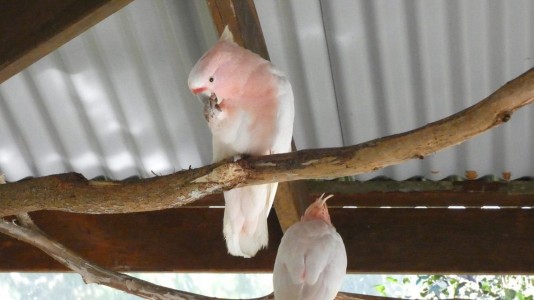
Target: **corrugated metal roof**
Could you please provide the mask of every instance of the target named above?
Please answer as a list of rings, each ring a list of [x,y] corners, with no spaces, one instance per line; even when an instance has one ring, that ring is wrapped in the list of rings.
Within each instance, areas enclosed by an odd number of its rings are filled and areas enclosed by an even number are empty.
[[[295,140],[298,149],[349,145],[415,128],[451,114],[471,105],[532,66],[534,58],[534,1],[522,1],[363,1],[344,0],[328,1],[257,1],[256,5],[272,61],[290,76],[296,96]],[[26,177],[73,171],[79,172],[90,178],[101,175],[117,179],[133,176],[147,176],[211,163],[211,137],[201,112],[201,105],[187,89],[186,79],[191,66],[217,38],[205,1],[158,1],[138,0],[0,85],[0,168],[11,182]],[[382,174],[395,179],[404,179],[417,175],[438,179],[470,169],[482,174],[498,174],[509,170],[514,178],[533,174],[534,164],[530,154],[534,148],[534,106],[517,111],[507,124],[468,142],[420,161],[414,161],[357,177],[364,180]]]
[[[135,1],[135,2],[68,43],[0,86],[2,123],[0,127],[0,167],[10,180],[16,180],[26,176],[40,176],[53,173],[72,171],[80,172],[89,178],[100,175],[121,179],[132,175],[151,176],[151,172],[166,173],[193,165],[200,166],[210,161],[210,134],[203,119],[200,105],[187,89],[187,75],[195,61],[217,38],[206,7],[203,1]]]
[[[534,11],[534,1],[389,1],[385,0],[369,1],[338,0],[334,1],[266,1],[255,1],[272,61],[288,72],[295,89],[297,107],[295,137],[298,148],[350,145],[415,128],[457,112],[485,97],[502,85],[533,66],[534,56],[534,25],[531,16]],[[420,161],[416,160],[359,177],[364,180],[382,174],[399,180],[418,174],[438,180],[451,174],[463,174],[466,169],[476,170],[480,174],[499,174],[504,171],[510,171],[514,177],[533,174],[534,164],[531,153],[534,148],[534,107],[528,107],[517,112],[509,123],[457,147],[444,151]]]

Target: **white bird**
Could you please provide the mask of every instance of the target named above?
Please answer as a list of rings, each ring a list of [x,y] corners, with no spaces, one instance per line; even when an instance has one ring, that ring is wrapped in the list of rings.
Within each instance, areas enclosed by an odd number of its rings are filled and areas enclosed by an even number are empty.
[[[332,195],[323,198],[324,194],[308,207],[300,222],[293,225],[285,232],[278,250],[275,262],[273,274],[274,295],[276,300],[329,300],[335,298],[340,288],[346,273],[347,257],[343,240],[331,223],[327,207],[325,203]]]
[[[204,114],[212,133],[213,155],[214,162],[231,157],[246,155],[256,156],[288,152],[291,150],[294,114],[294,100],[291,86],[287,78],[268,61],[234,43],[232,34],[227,26],[218,42],[200,58],[191,71],[188,80],[189,87],[193,93],[199,96],[204,103]],[[223,231],[229,253],[236,256],[252,257],[262,248],[267,246],[268,240],[267,218],[277,189],[277,183],[272,183],[239,188],[224,192],[225,204]]]

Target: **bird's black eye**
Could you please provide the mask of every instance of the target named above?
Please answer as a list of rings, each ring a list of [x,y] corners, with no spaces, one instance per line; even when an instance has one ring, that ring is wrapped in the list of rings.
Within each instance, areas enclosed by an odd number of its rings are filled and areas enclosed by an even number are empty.
[[[212,78],[211,76],[209,79],[209,82],[213,82],[214,80],[213,76]]]

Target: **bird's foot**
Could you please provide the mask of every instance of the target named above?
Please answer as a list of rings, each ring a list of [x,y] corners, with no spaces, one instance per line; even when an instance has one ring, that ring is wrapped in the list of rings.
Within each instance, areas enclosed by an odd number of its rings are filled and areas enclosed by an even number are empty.
[[[245,159],[251,156],[247,154],[237,154],[232,157],[233,158],[233,162],[237,162],[238,160]]]
[[[212,93],[210,97],[204,100],[205,105],[204,106],[204,117],[209,123],[211,119],[215,118],[218,114],[222,112],[222,110],[219,104],[218,105],[219,101],[215,93]]]

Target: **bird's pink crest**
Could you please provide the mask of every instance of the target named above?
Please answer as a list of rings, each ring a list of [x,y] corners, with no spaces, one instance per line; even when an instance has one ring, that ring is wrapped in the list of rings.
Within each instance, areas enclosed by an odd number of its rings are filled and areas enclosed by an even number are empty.
[[[333,195],[329,195],[324,198],[324,192],[320,197],[315,200],[306,210],[301,220],[310,220],[319,219],[331,224],[328,208],[326,204],[327,200],[333,197]]]
[[[234,38],[232,32],[230,30],[228,25],[226,25],[224,30],[220,37],[219,41],[223,41],[234,42]]]

